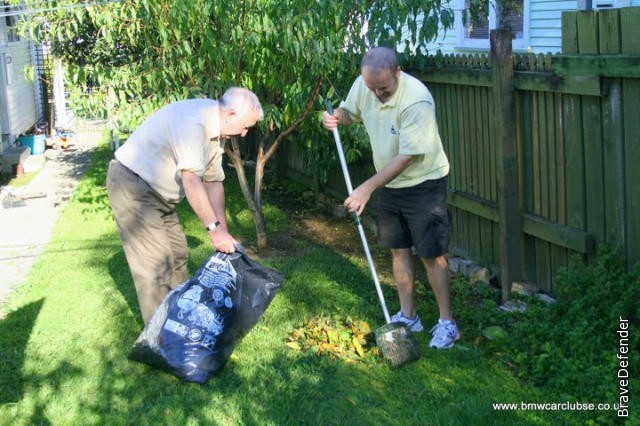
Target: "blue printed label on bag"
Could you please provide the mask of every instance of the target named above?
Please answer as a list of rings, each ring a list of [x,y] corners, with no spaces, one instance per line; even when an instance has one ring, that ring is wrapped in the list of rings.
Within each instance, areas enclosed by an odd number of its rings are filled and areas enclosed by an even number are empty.
[[[188,327],[185,325],[173,320],[169,319],[168,318],[164,326],[164,329],[184,337],[187,335],[188,331]]]

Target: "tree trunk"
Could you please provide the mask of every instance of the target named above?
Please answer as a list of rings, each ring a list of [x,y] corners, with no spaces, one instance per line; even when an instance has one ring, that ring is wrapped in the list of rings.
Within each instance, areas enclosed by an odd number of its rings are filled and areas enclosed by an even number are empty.
[[[231,138],[231,147],[227,146],[224,148],[227,154],[231,159],[236,170],[243,195],[252,214],[253,219],[256,231],[258,250],[266,249],[267,245],[266,223],[262,209],[262,187],[265,165],[277,150],[282,140],[294,131],[311,112],[319,94],[322,84],[322,77],[317,77],[315,86],[302,114],[285,130],[279,133],[272,139],[275,126],[270,126],[271,133],[264,134],[261,138],[260,145],[257,154],[253,196],[250,190],[242,161],[241,154],[236,137]]]
[[[230,157],[236,171],[241,190],[251,212],[256,231],[258,251],[267,247],[267,238],[265,222],[261,207],[257,203],[250,189],[242,160],[236,136],[231,139],[231,147],[226,146],[226,154]]]

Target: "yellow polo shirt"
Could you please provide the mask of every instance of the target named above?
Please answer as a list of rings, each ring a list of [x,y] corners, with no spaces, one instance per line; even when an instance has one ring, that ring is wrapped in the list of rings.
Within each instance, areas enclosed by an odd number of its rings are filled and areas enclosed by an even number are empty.
[[[421,81],[401,71],[397,90],[389,100],[383,104],[378,100],[373,92],[367,88],[361,75],[356,79],[346,99],[340,106],[349,112],[353,121],[363,122],[369,136],[375,169],[379,171],[399,154],[417,156],[413,163],[402,173],[385,186],[389,188],[404,188],[414,186],[424,181],[442,178],[449,174],[449,161],[444,151],[437,126],[434,101],[430,92]]]

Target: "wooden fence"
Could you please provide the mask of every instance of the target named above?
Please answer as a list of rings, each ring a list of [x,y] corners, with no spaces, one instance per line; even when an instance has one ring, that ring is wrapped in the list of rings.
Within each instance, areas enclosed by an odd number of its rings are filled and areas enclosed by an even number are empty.
[[[548,292],[553,292],[555,272],[576,252],[586,260],[592,260],[600,243],[616,247],[629,268],[640,260],[640,101],[640,7],[600,11],[565,12],[562,17],[563,53],[556,55],[513,55],[513,87],[516,160],[513,169],[505,172],[502,155],[504,151],[496,139],[502,117],[496,117],[495,72],[487,55],[429,56],[422,67],[406,70],[425,82],[435,98],[440,131],[451,165],[449,200],[454,218],[452,252],[486,263],[499,272],[504,249],[499,202],[506,185],[517,189],[517,212],[519,229],[515,229],[518,279],[533,282]]]

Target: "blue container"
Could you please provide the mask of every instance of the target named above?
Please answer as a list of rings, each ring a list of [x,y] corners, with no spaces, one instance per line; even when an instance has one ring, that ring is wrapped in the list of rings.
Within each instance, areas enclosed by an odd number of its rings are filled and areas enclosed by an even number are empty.
[[[43,133],[38,135],[32,135],[20,136],[18,139],[20,146],[27,147],[29,148],[32,155],[40,154],[44,153],[45,149],[45,143],[46,137]]]

